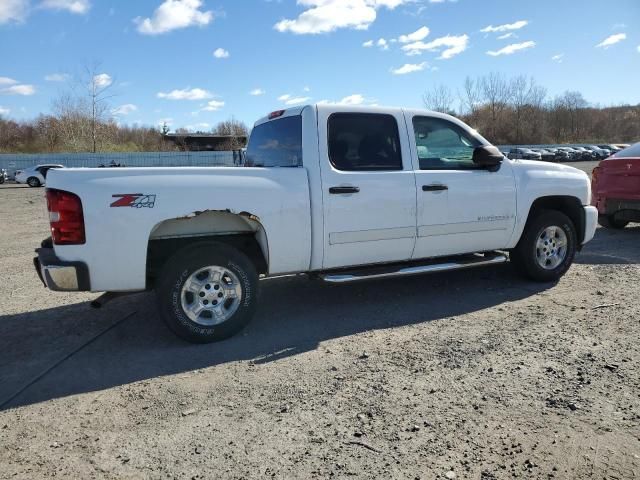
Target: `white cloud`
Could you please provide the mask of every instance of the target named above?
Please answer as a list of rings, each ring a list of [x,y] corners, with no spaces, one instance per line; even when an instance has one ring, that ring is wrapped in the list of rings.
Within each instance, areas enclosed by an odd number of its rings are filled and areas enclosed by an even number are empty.
[[[370,40],[363,43],[362,46],[366,48],[372,47],[374,45],[374,41],[372,40]]]
[[[306,103],[310,100],[311,100],[311,97],[305,96],[307,97],[292,97],[288,95],[287,94],[287,98],[285,101],[285,105],[291,106]]]
[[[411,64],[407,63],[400,67],[390,71],[395,75],[403,75],[415,72],[422,71],[426,68],[427,64],[426,62],[423,62],[419,64]]]
[[[453,36],[449,35],[438,38],[430,42],[426,43],[419,41],[407,44],[402,47],[402,50],[406,52],[409,56],[421,54],[424,51],[437,51],[442,50],[439,59],[449,59],[465,51],[468,46],[469,38],[467,34],[457,36]]]
[[[18,85],[14,85],[4,88],[0,89],[0,94],[12,95],[16,95],[29,96],[33,95],[37,91],[33,85],[20,84],[16,84]]]
[[[292,97],[290,94],[285,94],[278,97],[279,102],[280,101],[284,101],[283,102],[287,100]]]
[[[620,33],[618,34],[614,34],[608,37],[600,43],[596,45],[596,48],[607,48],[626,39],[627,35],[624,33]]]
[[[207,26],[213,19],[213,13],[210,11],[201,11],[202,0],[166,0],[154,11],[152,18],[146,18],[138,17],[133,20],[138,25],[137,29],[141,34],[156,35],[166,33],[176,29],[186,28],[192,26]]]
[[[0,24],[11,22],[22,22],[26,17],[28,12],[29,2],[28,0],[2,0],[0,3]]]
[[[638,45],[637,50],[640,54],[640,45]]]
[[[519,51],[524,50],[535,47],[536,43],[533,41],[528,41],[524,42],[515,44],[511,44],[503,48],[496,51],[487,51],[486,53],[491,56],[510,55]]]
[[[343,105],[352,106],[366,104],[364,103],[372,104],[373,100],[369,100],[365,98],[362,94],[352,94],[338,101],[334,101],[324,100],[319,101],[318,104],[331,105]]]
[[[11,78],[7,77],[0,77],[0,85],[13,85],[19,82]]]
[[[520,29],[528,25],[528,21],[524,20],[520,20],[510,24],[504,24],[496,26],[490,25],[482,29],[481,28],[481,32],[486,33],[501,32],[505,32]]]
[[[44,79],[47,81],[54,82],[63,82],[68,80],[70,75],[66,74],[62,74],[54,73],[56,74],[51,74],[45,75]]]
[[[557,63],[562,63],[564,55],[565,54],[557,54],[551,57],[552,61],[553,61]]]
[[[0,116],[4,115],[7,116],[9,115],[11,110],[7,108],[0,106]]]
[[[115,115],[128,115],[138,110],[137,106],[133,104],[124,104],[112,110],[112,114]]]
[[[207,103],[207,104],[202,110],[206,111],[210,111],[214,112],[219,110],[225,106],[225,101],[212,100]]]
[[[308,9],[294,19],[284,19],[274,25],[274,28],[280,32],[290,32],[296,34],[318,34],[331,32],[343,28],[348,28],[360,30],[366,30],[376,19],[377,15],[376,11],[383,7],[393,9],[410,0],[298,0],[298,4]]]
[[[54,9],[59,10],[65,10],[75,14],[84,14],[88,12],[91,6],[89,0],[43,0],[40,6],[44,8]]]
[[[181,89],[183,90],[176,89],[168,93],[160,92],[157,95],[158,98],[173,100],[202,100],[211,98],[213,95],[209,91],[199,88],[194,88],[190,89]]]
[[[383,50],[388,50],[389,48],[387,41],[383,38],[380,38],[376,43],[378,47],[379,47]]]
[[[255,88],[257,89],[254,89],[249,92],[249,95],[256,96],[260,96],[265,94],[266,93],[265,90],[264,90],[260,88]]]
[[[412,33],[405,35],[401,35],[398,39],[399,42],[404,43],[408,43],[420,41],[427,37],[430,32],[430,28],[424,26]]]
[[[218,48],[213,52],[213,56],[216,58],[221,59],[228,58],[230,55],[228,51],[222,48]]]
[[[513,32],[509,32],[507,33],[506,33],[497,37],[497,39],[502,40],[511,38],[515,37],[515,34]]]
[[[308,86],[304,86],[303,89],[304,92],[310,92],[311,90],[312,89]]]
[[[93,79],[95,86],[99,88],[105,88],[109,86],[113,83],[113,80],[111,76],[105,73],[95,75]]]

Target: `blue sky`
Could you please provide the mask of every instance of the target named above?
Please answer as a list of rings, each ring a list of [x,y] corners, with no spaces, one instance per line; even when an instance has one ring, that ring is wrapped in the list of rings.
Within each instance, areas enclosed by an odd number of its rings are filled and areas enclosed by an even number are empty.
[[[100,61],[99,81],[110,86],[112,110],[119,122],[156,125],[166,118],[171,126],[206,130],[232,115],[250,124],[266,113],[283,106],[322,101],[420,107],[425,89],[443,83],[454,89],[461,87],[466,75],[477,76],[493,72],[532,76],[553,95],[569,90],[580,90],[588,101],[599,104],[640,103],[640,0],[297,0],[0,0],[0,115],[25,120],[50,111],[52,100],[77,82],[84,64]]]

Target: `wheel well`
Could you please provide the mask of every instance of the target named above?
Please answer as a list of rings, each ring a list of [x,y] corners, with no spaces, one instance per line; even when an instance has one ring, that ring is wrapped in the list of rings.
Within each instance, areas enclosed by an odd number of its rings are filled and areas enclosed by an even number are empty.
[[[532,205],[528,216],[527,221],[535,216],[538,211],[545,210],[554,210],[562,212],[571,219],[576,229],[578,236],[578,243],[584,238],[585,226],[585,214],[581,202],[578,198],[570,196],[548,196],[536,199]]]
[[[163,267],[170,257],[177,252],[183,249],[197,244],[201,244],[214,241],[226,244],[244,253],[252,261],[259,275],[268,273],[268,265],[261,248],[254,234],[242,233],[241,234],[198,236],[157,239],[151,239],[148,244],[147,253],[147,288],[153,288],[155,282]]]

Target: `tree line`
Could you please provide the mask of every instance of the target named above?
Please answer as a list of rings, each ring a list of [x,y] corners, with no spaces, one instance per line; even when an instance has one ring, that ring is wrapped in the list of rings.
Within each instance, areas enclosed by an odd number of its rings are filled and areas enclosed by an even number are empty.
[[[495,72],[476,78],[467,77],[459,90],[445,85],[437,85],[430,88],[422,95],[425,108],[458,116],[495,144],[619,143],[629,143],[640,140],[640,105],[625,105],[605,107],[590,105],[580,92],[570,91],[552,97],[535,79],[523,76],[508,78]],[[178,129],[172,141],[167,141],[168,126],[154,127],[119,124],[114,117],[110,102],[113,97],[112,84],[99,75],[97,66],[85,67],[84,76],[68,91],[63,93],[52,102],[51,114],[44,114],[30,121],[17,121],[0,117],[0,153],[117,152],[131,152],[183,150],[189,148],[184,139],[190,132],[184,129]],[[212,134],[244,136],[248,135],[248,127],[242,122],[232,118],[211,128]],[[243,147],[237,139],[231,139],[219,148],[234,150]]]
[[[523,76],[508,78],[496,72],[476,78],[467,77],[461,89],[455,90],[446,85],[434,85],[423,94],[425,108],[458,116],[493,143],[510,145],[517,144],[606,143],[630,143],[640,140],[640,105],[624,105],[605,107],[590,105],[579,91],[567,91],[560,95],[550,96],[546,88],[538,84],[534,78]]]

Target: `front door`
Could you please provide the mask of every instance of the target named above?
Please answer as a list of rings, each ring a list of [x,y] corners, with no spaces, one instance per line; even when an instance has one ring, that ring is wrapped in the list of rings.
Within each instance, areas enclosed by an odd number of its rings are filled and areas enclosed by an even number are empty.
[[[492,171],[477,167],[472,161],[473,150],[482,143],[464,126],[448,119],[435,116],[413,115],[406,113],[414,156],[418,200],[417,205],[417,238],[413,258],[421,258],[477,252],[505,248],[510,240],[516,217],[516,192],[513,172],[510,162],[503,162],[498,170]]]
[[[323,196],[325,250],[323,265],[324,269],[340,267],[406,260],[410,259],[415,244],[416,226],[416,194],[415,177],[412,168],[409,144],[403,114],[365,113],[348,111],[332,113],[319,108],[318,113],[321,172]]]

